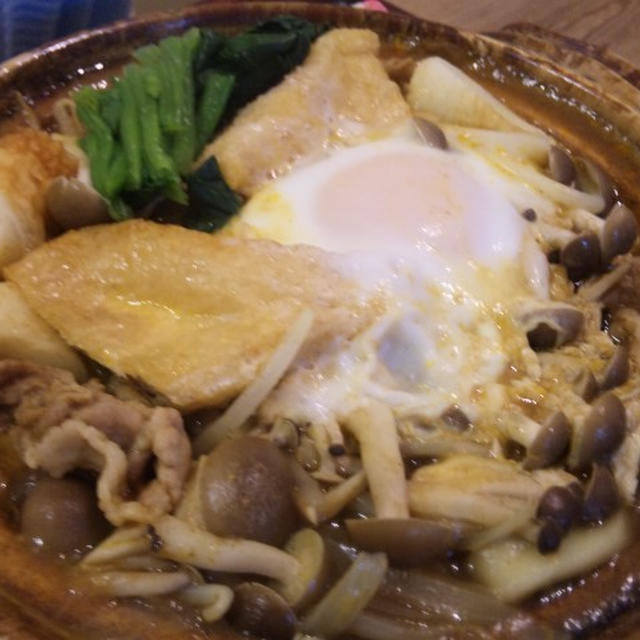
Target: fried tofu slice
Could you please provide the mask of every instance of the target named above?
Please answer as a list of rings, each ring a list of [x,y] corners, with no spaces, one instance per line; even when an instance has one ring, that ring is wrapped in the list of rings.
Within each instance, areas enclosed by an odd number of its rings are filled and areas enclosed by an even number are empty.
[[[141,220],[84,228],[48,242],[5,270],[5,275],[18,286],[32,308],[70,343],[119,375],[140,380],[183,411],[218,405],[229,400],[252,380],[304,308],[315,311],[314,324],[304,349],[308,353],[322,348],[326,341],[349,337],[371,321],[379,304],[363,294],[357,285],[342,274],[337,257],[306,245],[286,247],[269,241],[229,238]]]
[[[0,282],[0,360],[9,359],[24,360],[43,365],[47,365],[70,371],[79,382],[88,379],[88,373],[82,360],[57,334],[54,330],[32,311],[15,285],[8,282]]]
[[[271,179],[285,174],[300,159],[315,155],[332,145],[350,145],[381,137],[410,118],[409,108],[396,84],[390,80],[377,54],[380,44],[378,36],[372,31],[360,29],[334,29],[321,36],[313,45],[305,62],[290,74],[278,85],[245,107],[226,130],[204,150],[200,162],[212,155],[216,157],[226,181],[235,190],[249,197]]]
[[[54,176],[74,176],[78,169],[78,159],[68,152],[62,142],[45,132],[26,129],[0,137],[0,267],[12,262],[46,240],[45,205],[44,195],[46,186]]]

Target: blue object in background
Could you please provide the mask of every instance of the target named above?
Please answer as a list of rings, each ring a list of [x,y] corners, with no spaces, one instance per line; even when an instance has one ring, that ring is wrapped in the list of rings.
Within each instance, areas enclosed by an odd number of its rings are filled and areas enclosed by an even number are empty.
[[[82,29],[91,28],[129,16],[131,0],[0,0],[0,60],[8,58],[26,50],[33,49],[44,43]]]

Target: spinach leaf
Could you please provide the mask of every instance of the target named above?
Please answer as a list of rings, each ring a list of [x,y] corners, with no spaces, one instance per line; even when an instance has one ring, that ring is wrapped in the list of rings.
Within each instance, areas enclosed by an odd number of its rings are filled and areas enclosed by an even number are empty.
[[[214,157],[190,174],[194,160],[219,128],[231,119],[240,107],[281,80],[283,76],[303,60],[311,44],[324,28],[294,16],[280,16],[262,22],[244,33],[229,37],[211,30],[193,28],[179,36],[172,36],[134,51],[134,61],[126,66],[121,77],[107,90],[84,88],[74,94],[78,116],[87,130],[80,144],[89,157],[93,185],[109,202],[111,216],[117,220],[143,214],[149,204],[163,197],[185,206],[184,225],[209,231],[219,228],[241,205],[242,199],[227,186]]]
[[[228,187],[222,175],[215,157],[211,157],[187,178],[187,190],[189,198],[189,207],[182,221],[185,227],[210,232],[214,231],[225,225],[229,218],[239,210],[243,203],[242,198]]]

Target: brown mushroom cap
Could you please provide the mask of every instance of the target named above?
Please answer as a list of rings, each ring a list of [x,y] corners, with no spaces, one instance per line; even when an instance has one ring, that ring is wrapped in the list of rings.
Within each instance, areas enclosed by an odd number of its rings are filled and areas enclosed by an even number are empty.
[[[538,549],[541,554],[546,554],[557,550],[561,544],[564,533],[558,522],[551,518],[543,518],[540,524],[540,528],[538,533],[537,544]]]
[[[581,428],[574,430],[574,436],[568,461],[571,468],[576,469],[582,469],[593,462],[604,460],[618,448],[624,439],[626,428],[626,413],[623,404],[615,394],[608,392],[596,399]]]
[[[579,281],[600,270],[602,261],[600,241],[598,237],[595,233],[588,231],[577,236],[562,248],[560,256],[560,262],[566,268],[568,277],[574,282]]]
[[[442,421],[446,426],[459,431],[466,431],[471,426],[471,422],[469,418],[459,406],[453,404],[443,411],[440,417]]]
[[[616,190],[614,185],[610,178],[601,168],[585,158],[580,158],[580,166],[583,169],[578,176],[578,186],[581,190],[592,193],[596,192],[601,195],[604,201],[604,208],[597,214],[602,216],[608,212],[615,203],[616,199]]]
[[[416,117],[414,120],[419,135],[422,141],[429,146],[443,150],[449,149],[445,134],[441,128],[433,122],[422,117]]]
[[[55,479],[43,476],[26,496],[22,507],[20,523],[21,532],[33,545],[47,553],[56,554],[73,554],[86,552],[108,534],[110,526],[97,506],[95,491],[85,482],[72,478]]]
[[[624,344],[616,347],[615,351],[608,364],[604,372],[600,385],[601,390],[604,391],[617,387],[623,384],[627,381],[630,372],[629,355],[629,346]]]
[[[597,396],[600,391],[599,385],[595,377],[591,371],[586,368],[579,376],[574,385],[575,392],[587,402],[590,402],[593,398]]]
[[[527,449],[527,453],[523,463],[523,467],[528,470],[546,467],[556,462],[566,451],[569,445],[571,434],[571,427],[568,420],[563,412],[557,411],[552,414],[544,423],[532,443]]]
[[[577,496],[571,489],[563,486],[552,486],[544,493],[540,499],[536,513],[536,518],[548,518],[554,520],[560,527],[563,531],[567,531],[573,522],[577,520],[580,515],[582,506],[582,499]]]
[[[594,464],[589,482],[587,484],[582,511],[583,520],[587,522],[600,522],[605,520],[617,510],[620,500],[617,484],[612,474],[605,466]]]
[[[272,442],[261,438],[246,436],[224,441],[208,455],[202,472],[200,490],[202,501],[202,513],[205,525],[210,532],[225,537],[240,537],[278,546],[283,544],[295,528],[297,520],[296,510],[292,494],[293,476],[288,459]]]
[[[296,617],[292,609],[282,596],[262,583],[254,582],[245,582],[235,587],[233,603],[227,615],[232,625],[238,630],[266,640],[290,640],[295,633]]]
[[[567,185],[574,183],[576,179],[576,169],[572,160],[568,153],[556,145],[549,147],[548,160],[549,170],[552,178],[558,182]]]
[[[45,197],[47,212],[51,218],[64,230],[77,228],[107,222],[109,218],[107,203],[94,189],[77,179],[60,176],[51,181],[47,187]]]
[[[461,536],[461,530],[447,524],[418,518],[369,518],[367,519],[347,519],[345,523],[348,533],[359,548],[372,552],[385,552],[392,563],[398,566],[423,566],[436,558],[441,558],[456,545]]]
[[[602,260],[607,265],[615,256],[624,254],[630,251],[634,244],[638,233],[638,224],[634,215],[625,205],[619,204],[615,204],[607,216],[601,234]]]
[[[584,315],[580,310],[568,304],[554,303],[546,306],[541,305],[528,310],[522,314],[520,320],[526,331],[530,347],[538,352],[555,348],[573,340],[581,330],[584,322]]]

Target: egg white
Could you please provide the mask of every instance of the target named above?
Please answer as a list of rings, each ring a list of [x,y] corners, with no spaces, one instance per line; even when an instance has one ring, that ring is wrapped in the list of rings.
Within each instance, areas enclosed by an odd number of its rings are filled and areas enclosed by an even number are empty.
[[[262,408],[267,418],[284,414],[294,419],[322,423],[345,415],[369,396],[389,403],[399,415],[436,416],[453,403],[464,407],[473,416],[483,389],[501,378],[510,363],[519,360],[528,348],[523,332],[514,325],[513,311],[523,298],[548,296],[547,262],[524,219],[509,198],[510,189],[503,176],[471,153],[430,148],[411,134],[337,151],[270,184],[252,197],[225,232],[244,237],[268,238],[284,244],[311,244],[326,250],[365,291],[383,293],[387,309],[375,324],[350,343],[289,375]]]

